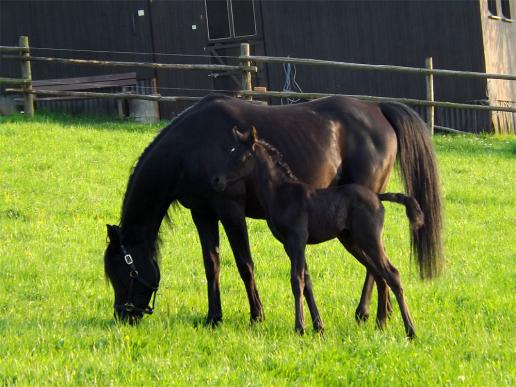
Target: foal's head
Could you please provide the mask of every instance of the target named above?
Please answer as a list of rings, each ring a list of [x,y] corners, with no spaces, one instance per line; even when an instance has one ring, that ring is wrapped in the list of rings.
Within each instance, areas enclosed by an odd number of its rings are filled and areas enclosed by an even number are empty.
[[[255,163],[255,153],[258,142],[256,130],[253,126],[249,132],[245,133],[245,134],[239,131],[237,127],[233,127],[233,136],[236,141],[233,147],[228,152],[228,158],[223,170],[214,176],[211,181],[213,189],[219,192],[224,191],[227,185],[240,180],[245,179],[251,175],[254,169]]]
[[[105,273],[113,287],[115,296],[114,307],[115,319],[132,324],[138,323],[145,314],[151,314],[154,306],[154,298],[159,285],[160,277],[159,267],[154,257],[155,253],[143,244],[134,244],[124,243],[120,227],[112,225],[107,225],[109,243],[106,249],[104,259]],[[152,306],[148,305],[152,298]]]
[[[278,150],[268,143],[262,140],[258,139],[256,128],[253,126],[249,132],[245,133],[240,132],[237,127],[233,127],[233,136],[236,141],[235,145],[228,151],[228,158],[222,171],[215,175],[211,180],[213,189],[220,192],[224,190],[228,184],[249,178],[255,169],[257,159],[266,165],[265,170],[268,175],[277,177],[284,181],[299,181],[290,168],[288,164],[283,161],[283,156]]]

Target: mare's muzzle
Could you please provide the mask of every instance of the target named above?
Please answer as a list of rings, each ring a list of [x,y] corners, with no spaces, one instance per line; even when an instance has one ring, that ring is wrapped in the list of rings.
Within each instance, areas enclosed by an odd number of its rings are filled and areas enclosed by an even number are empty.
[[[154,310],[156,295],[159,288],[159,282],[154,286],[139,276],[139,273],[134,264],[133,258],[125,249],[122,244],[121,248],[124,255],[124,259],[130,270],[129,274],[130,278],[128,297],[127,301],[123,304],[114,304],[115,318],[133,325],[140,321],[144,314],[152,314]],[[152,292],[152,300],[151,305],[148,305],[142,308],[135,305],[133,301],[134,295],[134,285],[136,281],[138,283]]]

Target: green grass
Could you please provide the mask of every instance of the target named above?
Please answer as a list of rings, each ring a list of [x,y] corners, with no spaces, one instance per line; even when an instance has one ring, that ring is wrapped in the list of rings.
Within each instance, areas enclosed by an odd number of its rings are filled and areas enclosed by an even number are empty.
[[[250,327],[247,297],[223,232],[221,282],[224,323],[214,331],[199,324],[208,309],[204,273],[197,236],[188,212],[182,208],[173,213],[173,228],[163,226],[162,286],[158,294],[156,313],[136,327],[116,326],[112,320],[112,290],[104,281],[102,257],[106,242],[105,223],[116,223],[130,168],[160,127],[123,122],[71,118],[64,116],[45,116],[31,121],[20,117],[0,119],[0,384],[95,384],[106,385],[181,384],[280,385],[303,384],[358,385],[511,385],[515,383],[516,295],[516,138],[435,136],[435,143],[439,160],[445,207],[446,272],[437,280],[421,282],[410,265],[407,223],[401,207],[388,204],[384,239],[389,256],[400,271],[419,338],[413,342],[406,341],[397,305],[386,331],[377,331],[374,323],[375,299],[372,306],[372,320],[364,325],[355,325],[354,318],[365,270],[335,242],[308,248],[307,255],[313,278],[315,295],[327,330],[322,337],[309,331],[302,338],[294,333],[294,311],[289,279],[289,262],[280,244],[273,239],[263,221],[249,221],[250,236],[256,269],[256,276],[266,315],[265,322]],[[389,190],[400,190],[399,180],[394,179]]]

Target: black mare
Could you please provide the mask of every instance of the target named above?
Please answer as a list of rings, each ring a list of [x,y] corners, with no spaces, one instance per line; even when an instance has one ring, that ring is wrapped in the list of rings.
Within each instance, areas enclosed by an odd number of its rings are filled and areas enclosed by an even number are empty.
[[[314,297],[305,256],[306,244],[316,244],[338,238],[345,248],[374,275],[379,292],[377,323],[382,329],[386,325],[385,305],[387,301],[384,290],[387,284],[395,293],[403,319],[407,336],[411,338],[415,337],[415,329],[405,301],[399,273],[387,257],[381,237],[383,232],[384,208],[381,201],[389,201],[403,204],[413,230],[422,227],[424,223],[424,216],[417,202],[411,197],[398,193],[376,193],[361,185],[349,184],[320,189],[313,188],[297,179],[288,165],[282,161],[282,155],[271,145],[258,139],[256,127],[244,134],[235,127],[234,134],[236,145],[228,153],[228,160],[226,169],[213,179],[215,191],[223,191],[227,185],[243,179],[252,179],[258,200],[265,213],[268,225],[274,236],[282,243],[291,263],[291,285],[295,300],[296,321],[295,325],[297,332],[304,333],[303,295],[305,293],[315,331],[322,331],[323,326]]]
[[[224,166],[228,151],[234,146],[232,127],[249,128],[253,125],[260,128],[261,138],[277,148],[300,181],[317,188],[353,183],[361,184],[375,192],[383,192],[397,159],[407,194],[419,202],[425,217],[425,225],[411,234],[412,244],[422,277],[432,277],[438,273],[441,263],[441,205],[437,166],[431,141],[424,123],[414,111],[404,105],[396,103],[376,103],[338,96],[287,106],[264,106],[225,96],[211,94],[185,111],[158,134],[140,157],[129,179],[123,203],[120,225],[108,227],[109,242],[104,259],[105,273],[113,285],[115,296],[115,315],[123,320],[138,321],[143,314],[153,311],[148,305],[159,283],[159,266],[156,261],[159,229],[170,205],[178,202],[189,208],[200,239],[208,287],[208,308],[207,323],[214,324],[222,320],[219,284],[219,244],[218,221],[222,223],[229,240],[237,266],[248,295],[252,320],[263,319],[263,310],[254,277],[245,217],[264,218],[265,214],[257,199],[255,187],[250,179],[229,185],[222,193],[212,189],[212,177],[217,176]],[[356,314],[357,321],[368,319],[374,275],[368,270]]]

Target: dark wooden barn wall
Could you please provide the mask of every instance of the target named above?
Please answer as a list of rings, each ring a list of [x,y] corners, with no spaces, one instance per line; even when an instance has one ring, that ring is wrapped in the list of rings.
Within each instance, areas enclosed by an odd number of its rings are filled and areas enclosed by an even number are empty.
[[[151,5],[151,13],[153,29],[154,47],[156,54],[156,61],[162,63],[198,63],[205,64],[210,63],[205,49],[206,45],[207,35],[204,11],[204,2],[198,1],[182,1],[152,0]],[[209,89],[213,86],[211,80],[208,76],[209,73],[204,71],[158,70],[157,75],[159,91],[162,95],[172,96],[176,95],[197,96],[204,96],[207,92],[197,92],[179,89]],[[190,104],[184,103],[160,103],[160,111],[163,117],[170,117],[176,114]],[[168,54],[173,53],[196,55],[202,56],[180,56],[160,55],[160,53]],[[197,29],[191,29],[194,24]]]
[[[424,67],[425,57],[433,55],[435,68],[477,71],[485,71],[478,2],[473,1],[273,1],[262,0],[262,6],[266,51],[269,56],[293,56],[363,63]],[[322,69],[297,66],[297,80],[304,91],[318,91],[402,97],[425,98],[425,79],[421,76],[403,74]],[[485,82],[477,80],[435,77],[435,92],[437,100],[464,101],[485,98]],[[280,65],[269,65],[270,88],[277,90],[283,87],[284,75]]]
[[[147,0],[121,1],[88,1],[84,0],[64,1],[12,1],[0,0],[0,45],[17,45],[19,35],[28,35],[31,47],[38,48],[44,47],[70,49],[134,52],[151,52],[151,34]],[[148,79],[154,76],[153,71],[148,69],[132,68],[50,64],[42,62],[32,62],[32,75],[35,80],[121,73],[135,71],[139,79]],[[102,99],[45,102],[38,103],[36,107],[48,110],[82,114],[117,114],[117,101]],[[60,51],[33,49],[32,54],[38,56],[129,61],[152,61],[152,55],[145,55]],[[19,62],[3,60],[0,64],[0,73],[4,76],[19,77]],[[139,18],[137,10],[144,10],[145,16]]]
[[[17,45],[19,35],[29,35],[31,47],[40,47],[137,52],[150,52],[150,25],[146,0],[122,1],[89,1],[85,0],[63,1],[12,1],[0,0],[0,42],[4,45]],[[153,73],[147,70],[125,68],[48,64],[39,62],[33,65],[32,73],[34,79],[43,79],[93,75],[137,71],[139,77],[149,77]],[[138,55],[78,52],[33,50],[33,55],[67,57],[74,58],[138,61],[152,61],[152,55]],[[4,61],[5,72],[17,74],[18,63]],[[138,17],[138,9],[144,10],[146,16]]]
[[[392,64],[423,67],[425,57],[431,55],[436,68],[479,71],[485,71],[478,1],[364,1],[290,0],[286,1],[254,0],[258,35],[250,40],[253,54],[276,56],[295,56],[378,64]],[[29,35],[32,46],[114,51],[157,52],[153,55],[58,52],[35,50],[34,54],[53,56],[148,61],[171,63],[217,63],[215,59],[202,56],[190,57],[159,55],[165,53],[208,55],[213,48],[223,55],[238,55],[238,39],[233,47],[208,41],[204,0],[179,1],[157,0],[90,1],[86,0],[60,1],[24,1],[0,0],[0,45],[16,45],[19,34]],[[297,81],[305,91],[316,91],[421,98],[425,98],[425,79],[421,76],[389,73],[348,71],[297,66]],[[176,90],[172,88],[234,88],[234,82],[227,77],[214,80],[204,72],[137,70],[138,78],[157,77],[161,95],[198,95],[203,93]],[[484,81],[435,77],[436,100],[466,101],[486,98]],[[131,71],[126,68],[110,68],[34,63],[33,79],[41,79],[92,75]],[[285,80],[281,65],[267,65],[253,83],[281,91]],[[17,62],[3,61],[0,66],[2,76],[19,76],[19,68]],[[170,117],[188,105],[166,103],[160,105],[162,117]],[[137,16],[140,8],[146,13],[143,17]]]

